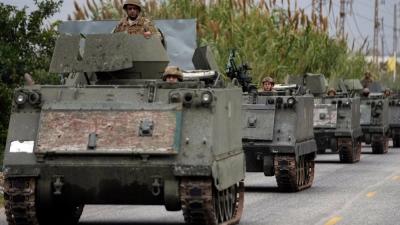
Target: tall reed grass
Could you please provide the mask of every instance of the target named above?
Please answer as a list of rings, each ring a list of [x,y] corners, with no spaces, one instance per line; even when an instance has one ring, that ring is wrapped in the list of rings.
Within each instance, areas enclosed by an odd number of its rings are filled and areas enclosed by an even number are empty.
[[[366,69],[372,69],[372,65],[368,64],[363,53],[368,52],[367,39],[359,49],[354,49],[354,43],[350,46],[347,35],[342,39],[328,34],[328,16],[319,17],[313,12],[308,16],[304,9],[298,8],[297,1],[287,0],[288,9],[280,8],[275,0],[170,0],[150,0],[143,2],[142,14],[147,17],[161,19],[186,18],[197,18],[197,45],[209,45],[213,51],[221,71],[225,71],[225,66],[229,56],[230,48],[236,48],[240,56],[239,61],[247,60],[252,68],[251,74],[254,82],[260,85],[261,80],[267,76],[275,78],[278,82],[282,82],[287,74],[297,75],[303,73],[321,73],[328,77],[361,78]],[[74,20],[99,20],[121,18],[125,16],[122,6],[122,0],[87,0],[86,5],[79,6],[75,1]],[[373,74],[374,78],[379,78],[378,74]],[[294,9],[289,6],[294,4]]]

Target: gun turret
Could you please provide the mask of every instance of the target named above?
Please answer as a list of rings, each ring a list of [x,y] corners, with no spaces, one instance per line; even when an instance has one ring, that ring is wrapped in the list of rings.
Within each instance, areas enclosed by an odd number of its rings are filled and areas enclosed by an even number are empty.
[[[229,60],[226,67],[227,67],[226,75],[232,80],[236,79],[242,87],[242,91],[250,93],[251,92],[257,90],[256,85],[251,83],[252,79],[247,73],[247,71],[252,69],[253,68],[249,67],[247,60],[242,66],[238,67],[237,68],[236,64],[234,60],[235,56],[235,49],[230,50],[230,55]]]

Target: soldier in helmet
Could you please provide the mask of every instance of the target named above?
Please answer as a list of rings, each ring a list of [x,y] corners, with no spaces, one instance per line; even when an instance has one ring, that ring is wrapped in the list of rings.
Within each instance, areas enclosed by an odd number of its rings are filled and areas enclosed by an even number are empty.
[[[374,82],[374,80],[371,76],[370,70],[367,70],[364,75],[364,77],[360,79],[360,83],[361,82],[363,83]]]
[[[390,98],[391,96],[391,90],[388,88],[386,88],[384,92],[386,98]]]
[[[362,91],[361,97],[368,97],[370,93],[370,90],[368,88],[364,88],[363,93]]]
[[[165,70],[163,74],[163,81],[172,82],[181,82],[183,79],[183,74],[179,67],[177,66],[168,66]]]
[[[337,93],[336,92],[334,88],[330,88],[327,93],[328,96],[333,96]]]
[[[277,91],[273,89],[274,84],[274,80],[271,77],[267,77],[262,80],[263,86],[263,90],[261,90],[265,92],[266,91],[275,92]]]
[[[146,38],[150,38],[152,34],[160,35],[156,26],[153,21],[144,17],[140,17],[141,7],[140,0],[125,0],[123,4],[123,8],[128,16],[126,18],[122,18],[121,20],[113,30],[112,33],[121,32],[125,31],[130,34],[143,34]]]

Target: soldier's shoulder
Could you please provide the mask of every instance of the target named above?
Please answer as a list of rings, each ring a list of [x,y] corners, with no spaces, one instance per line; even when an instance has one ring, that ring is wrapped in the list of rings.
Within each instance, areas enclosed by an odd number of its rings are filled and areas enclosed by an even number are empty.
[[[143,17],[144,21],[144,23],[153,23],[154,24],[153,20],[148,18]]]
[[[119,21],[117,25],[122,25],[126,23],[127,23],[127,18],[125,17],[123,18]]]

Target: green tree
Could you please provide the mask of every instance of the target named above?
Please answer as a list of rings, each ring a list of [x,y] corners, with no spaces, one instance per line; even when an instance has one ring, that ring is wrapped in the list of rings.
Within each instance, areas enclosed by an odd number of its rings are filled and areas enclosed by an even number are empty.
[[[10,114],[11,101],[13,96],[13,90],[23,84],[23,75],[28,72],[34,79],[36,84],[52,84],[59,83],[59,79],[56,75],[47,73],[49,66],[57,35],[56,27],[58,23],[49,24],[45,26],[44,21],[54,15],[60,8],[63,1],[51,0],[43,1],[33,0],[38,9],[28,14],[26,6],[19,10],[14,6],[6,5],[0,2],[0,99],[0,135],[0,160],[4,151]]]

